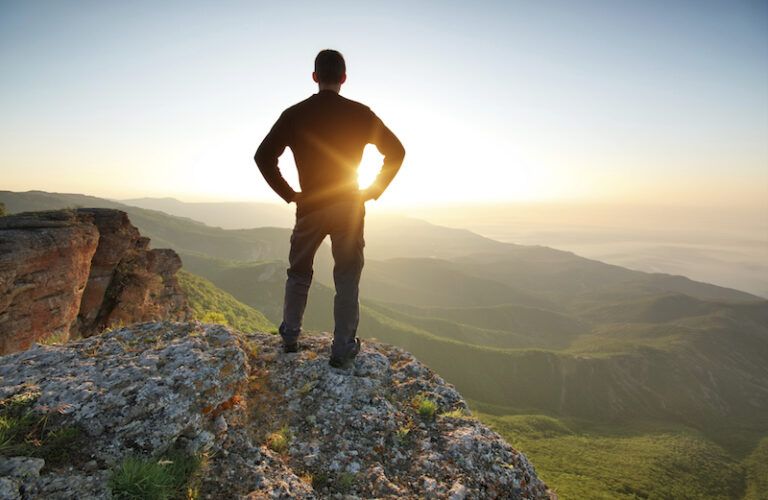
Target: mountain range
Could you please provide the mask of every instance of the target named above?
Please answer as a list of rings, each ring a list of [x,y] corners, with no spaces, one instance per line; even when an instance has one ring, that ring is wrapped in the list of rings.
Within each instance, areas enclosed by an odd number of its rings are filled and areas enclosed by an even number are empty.
[[[361,336],[395,344],[409,350],[475,402],[475,410],[516,444],[515,428],[546,422],[553,430],[537,441],[524,444],[534,451],[544,441],[555,447],[530,453],[535,463],[548,464],[547,458],[567,454],[578,436],[649,449],[648,436],[671,432],[670,445],[679,446],[680,435],[693,440],[692,449],[703,450],[680,459],[688,469],[708,460],[723,464],[710,478],[730,477],[729,489],[705,497],[765,498],[759,484],[765,469],[755,457],[768,449],[768,300],[751,294],[674,275],[635,271],[546,247],[503,243],[467,231],[439,226],[406,217],[369,217],[366,222],[366,262],[361,289]],[[0,199],[9,213],[78,206],[120,208],[156,247],[171,247],[181,255],[184,268],[279,325],[290,231],[287,227],[258,227],[251,229],[224,229],[173,214],[200,212],[200,219],[225,221],[227,213],[213,204],[186,204],[172,200],[133,200],[149,208],[77,194],[0,191]],[[332,261],[329,247],[323,244],[316,258],[316,272],[305,319],[305,329],[326,330],[332,329]],[[646,480],[658,465],[649,459],[621,484],[613,484],[611,473],[593,468],[580,474],[602,483],[607,498],[634,498],[654,495],[653,485]],[[542,472],[543,477],[566,497],[578,498],[579,481],[562,473],[563,463]],[[284,212],[264,208],[264,226],[287,224]],[[231,217],[257,217],[263,207],[257,204],[230,211]]]

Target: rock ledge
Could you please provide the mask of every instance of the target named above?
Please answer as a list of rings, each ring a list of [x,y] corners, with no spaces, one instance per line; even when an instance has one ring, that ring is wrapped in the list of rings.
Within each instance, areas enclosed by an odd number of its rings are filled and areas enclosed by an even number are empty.
[[[0,493],[5,498],[109,498],[107,479],[112,468],[127,455],[157,456],[170,449],[208,455],[200,486],[201,498],[550,498],[550,494],[524,455],[511,448],[502,438],[468,415],[467,405],[455,389],[401,348],[366,341],[353,369],[340,371],[327,365],[330,339],[326,334],[303,337],[300,353],[282,354],[279,337],[264,333],[243,334],[215,324],[156,322],[133,325],[60,346],[40,346],[0,358],[0,400],[27,392],[36,393],[35,407],[45,410],[58,409],[60,424],[76,426],[85,434],[76,455],[66,467],[45,465],[40,459],[28,457],[0,457]],[[266,446],[276,431],[286,438],[282,446]]]

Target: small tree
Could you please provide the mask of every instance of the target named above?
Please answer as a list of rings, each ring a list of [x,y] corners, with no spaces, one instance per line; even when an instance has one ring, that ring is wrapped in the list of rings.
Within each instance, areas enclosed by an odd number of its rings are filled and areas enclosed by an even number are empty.
[[[5,206],[1,201],[0,204],[0,217],[4,216],[6,215],[5,210]]]

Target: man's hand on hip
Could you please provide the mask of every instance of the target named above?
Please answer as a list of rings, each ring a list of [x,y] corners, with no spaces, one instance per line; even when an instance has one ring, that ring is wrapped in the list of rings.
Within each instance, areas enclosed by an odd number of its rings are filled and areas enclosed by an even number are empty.
[[[367,188],[365,189],[360,190],[360,194],[364,202],[367,201],[374,199],[374,193],[373,195],[371,188]]]

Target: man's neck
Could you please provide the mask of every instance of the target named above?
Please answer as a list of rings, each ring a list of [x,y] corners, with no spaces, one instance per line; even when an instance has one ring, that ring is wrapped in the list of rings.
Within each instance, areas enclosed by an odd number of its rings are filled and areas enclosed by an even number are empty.
[[[331,84],[319,83],[318,86],[319,91],[322,91],[327,90],[332,91],[336,93],[340,93],[341,84]]]

